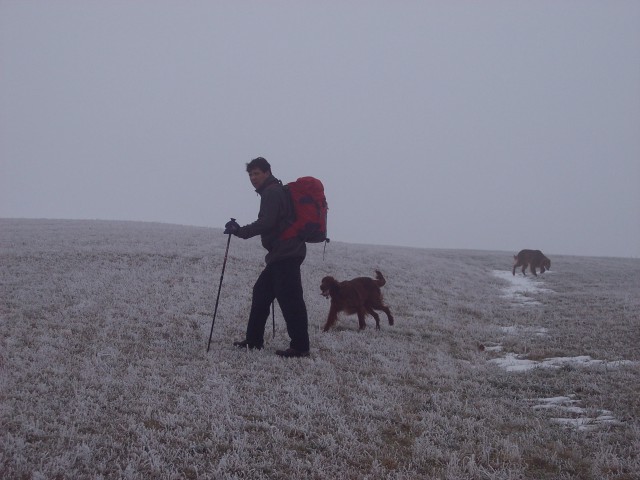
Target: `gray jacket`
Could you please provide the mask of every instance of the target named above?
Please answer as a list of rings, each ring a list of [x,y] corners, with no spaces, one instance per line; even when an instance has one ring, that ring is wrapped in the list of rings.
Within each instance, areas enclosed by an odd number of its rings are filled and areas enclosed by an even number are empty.
[[[268,253],[265,258],[267,265],[283,260],[293,258],[305,259],[306,253],[306,246],[305,242],[297,238],[282,241],[278,237],[290,223],[293,215],[291,202],[281,182],[271,175],[256,192],[260,195],[261,199],[258,219],[252,223],[241,227],[234,235],[246,239],[260,235],[262,244]]]

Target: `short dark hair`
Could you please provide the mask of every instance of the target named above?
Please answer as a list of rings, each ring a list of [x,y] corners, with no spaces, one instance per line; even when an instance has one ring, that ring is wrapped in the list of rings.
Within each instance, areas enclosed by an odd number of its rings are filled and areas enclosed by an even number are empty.
[[[257,157],[246,164],[246,171],[249,172],[257,168],[264,172],[271,172],[271,167],[269,163],[265,158],[261,157]]]

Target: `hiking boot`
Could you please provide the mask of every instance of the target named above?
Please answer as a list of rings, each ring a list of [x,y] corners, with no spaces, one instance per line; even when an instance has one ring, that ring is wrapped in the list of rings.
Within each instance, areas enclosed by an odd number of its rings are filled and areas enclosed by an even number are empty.
[[[234,346],[238,348],[247,348],[251,350],[255,349],[260,350],[263,348],[263,344],[253,344],[246,340],[242,340],[244,341],[238,341],[233,343]]]
[[[310,355],[309,351],[300,351],[292,348],[288,348],[285,350],[276,350],[275,354],[284,358],[292,358],[307,357]]]

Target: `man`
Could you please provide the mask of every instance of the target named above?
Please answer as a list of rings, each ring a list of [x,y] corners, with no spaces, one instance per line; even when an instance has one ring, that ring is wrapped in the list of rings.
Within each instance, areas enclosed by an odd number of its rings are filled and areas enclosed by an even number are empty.
[[[267,250],[266,266],[258,278],[253,288],[252,304],[245,339],[233,344],[238,348],[262,349],[264,344],[264,332],[272,302],[277,299],[283,314],[290,340],[290,346],[285,350],[277,350],[276,354],[283,357],[309,357],[308,317],[303,295],[300,267],[306,256],[306,243],[298,238],[280,240],[279,235],[286,227],[293,216],[293,207],[281,182],[272,175],[270,164],[262,157],[257,157],[246,165],[250,181],[261,198],[258,218],[255,222],[241,227],[234,221],[227,222],[224,234],[232,234],[246,240],[260,234],[263,247]]]

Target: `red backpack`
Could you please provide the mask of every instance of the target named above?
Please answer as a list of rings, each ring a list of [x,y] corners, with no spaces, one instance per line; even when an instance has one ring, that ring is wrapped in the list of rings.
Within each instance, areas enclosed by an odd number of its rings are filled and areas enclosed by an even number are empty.
[[[294,218],[293,223],[289,226],[280,234],[280,238],[284,240],[297,237],[306,242],[313,243],[319,243],[327,241],[327,216],[328,208],[325,196],[322,182],[314,177],[307,176],[299,178],[295,181],[287,184],[284,187],[290,197],[293,206]]]

